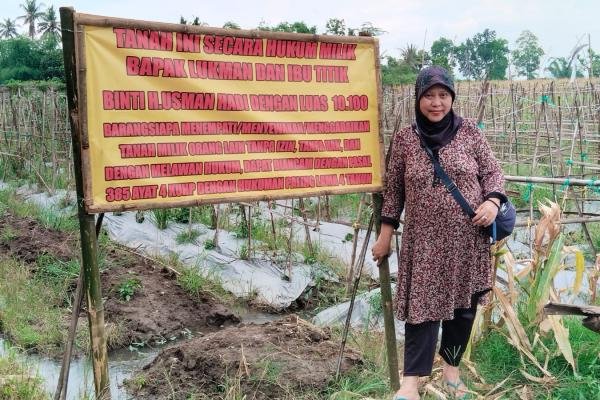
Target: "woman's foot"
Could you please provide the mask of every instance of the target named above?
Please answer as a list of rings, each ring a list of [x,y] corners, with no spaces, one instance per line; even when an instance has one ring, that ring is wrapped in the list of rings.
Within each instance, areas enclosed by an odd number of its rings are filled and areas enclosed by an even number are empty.
[[[395,394],[392,400],[419,400],[420,398],[418,390],[418,376],[404,376],[402,382],[401,387]]]
[[[391,400],[420,400],[420,397],[417,390],[417,392],[407,392],[400,389],[394,396]]]
[[[463,400],[470,398],[470,392],[468,388],[465,384],[460,377],[460,372],[458,367],[455,367],[448,364],[444,363],[442,378],[446,389],[449,393],[454,399]]]

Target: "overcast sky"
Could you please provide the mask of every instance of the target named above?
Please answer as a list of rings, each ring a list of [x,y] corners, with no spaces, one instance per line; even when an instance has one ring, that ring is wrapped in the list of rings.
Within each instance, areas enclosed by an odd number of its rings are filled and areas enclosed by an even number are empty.
[[[43,0],[44,5],[72,6],[79,12],[102,15],[167,22],[178,22],[181,15],[189,20],[196,16],[211,26],[220,26],[227,21],[237,22],[244,29],[253,29],[262,21],[271,26],[283,21],[305,21],[309,26],[316,25],[319,33],[325,32],[325,22],[332,17],[344,19],[348,27],[358,27],[366,21],[387,32],[380,36],[382,54],[398,57],[401,49],[411,44],[428,50],[435,39],[445,37],[458,43],[487,28],[495,30],[498,36],[507,39],[512,50],[516,39],[523,30],[528,29],[538,37],[545,52],[544,65],[550,57],[567,57],[574,46],[580,41],[586,44],[590,33],[592,48],[600,52],[600,0],[483,0],[479,1],[391,0],[266,0],[262,1],[236,0],[201,1],[185,0],[164,1],[156,0],[82,0],[60,1]],[[2,0],[1,18],[15,18],[24,13],[19,5],[25,0]]]

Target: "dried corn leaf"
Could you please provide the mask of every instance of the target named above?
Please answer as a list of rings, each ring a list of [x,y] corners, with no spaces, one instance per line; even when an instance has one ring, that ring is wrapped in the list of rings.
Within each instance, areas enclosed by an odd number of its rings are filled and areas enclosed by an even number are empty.
[[[509,302],[507,298],[501,290],[497,288],[493,288],[495,295],[500,301],[503,311],[503,319],[505,320],[509,335],[509,342],[515,346],[522,356],[526,357],[543,373],[548,376],[553,376],[545,367],[543,367],[532,353],[532,347],[523,327],[518,318],[512,306]]]
[[[524,329],[514,309],[502,290],[496,288],[492,288],[497,299],[499,300],[503,310],[503,315],[508,329],[511,336],[519,346],[523,346],[526,350],[531,351],[531,345]]]
[[[504,384],[509,380],[510,376],[509,374],[509,377],[506,378],[497,384],[490,390],[484,395],[484,398],[488,398],[498,390],[502,388],[503,388]]]
[[[540,384],[544,385],[548,385],[553,383],[555,382],[555,378],[550,376],[538,377],[532,375],[528,373],[524,370],[520,369],[521,374],[527,379],[530,381]]]
[[[557,203],[549,201],[547,206],[539,202],[539,208],[542,216],[535,229],[535,236],[534,243],[536,252],[541,253],[541,252],[545,237],[548,236],[548,242],[551,243],[560,232],[560,209]]]
[[[425,385],[425,391],[428,392],[440,400],[447,400],[448,398],[443,392],[433,386],[433,385],[429,383]]]
[[[548,318],[544,318],[540,323],[538,326],[542,334],[546,334],[552,329],[552,325]]]
[[[569,341],[569,332],[567,328],[562,324],[562,318],[557,315],[549,315],[548,318],[552,324],[552,328],[554,332],[555,339],[560,350],[564,357],[571,366],[575,375],[577,375],[576,367],[574,358],[572,348]]]
[[[526,385],[524,385],[519,393],[519,396],[521,400],[530,400],[534,398],[533,392],[532,391],[530,387]]]

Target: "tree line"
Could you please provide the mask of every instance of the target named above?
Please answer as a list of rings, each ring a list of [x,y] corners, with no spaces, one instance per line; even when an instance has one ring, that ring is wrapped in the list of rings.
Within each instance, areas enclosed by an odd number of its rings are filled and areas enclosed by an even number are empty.
[[[544,52],[537,37],[528,30],[523,31],[511,50],[506,39],[498,37],[494,30],[486,29],[456,45],[452,40],[442,37],[434,41],[429,49],[420,49],[410,43],[401,49],[399,57],[382,55],[381,76],[384,85],[412,83],[420,69],[428,65],[441,65],[454,73],[457,78],[473,80],[493,79],[498,80],[519,76],[531,79],[537,78]],[[64,71],[60,38],[60,26],[54,5],[47,8],[36,0],[25,0],[20,6],[24,14],[13,19],[5,17],[0,23],[0,85],[12,81],[47,80],[64,80]],[[582,76],[600,76],[600,55],[586,45],[581,45],[568,57],[552,58],[545,70],[554,78],[567,78],[573,75]],[[348,27],[343,19],[331,18],[326,21],[324,34],[350,36],[363,35],[377,36],[386,33],[368,21],[357,27]],[[255,29],[267,31],[317,34],[317,27],[303,21],[289,22],[285,21],[274,25],[268,25],[263,21]],[[189,20],[182,16],[179,22],[183,24],[208,25],[195,16]],[[242,29],[236,22],[228,21],[223,24],[223,28]],[[24,32],[18,32],[19,22]]]

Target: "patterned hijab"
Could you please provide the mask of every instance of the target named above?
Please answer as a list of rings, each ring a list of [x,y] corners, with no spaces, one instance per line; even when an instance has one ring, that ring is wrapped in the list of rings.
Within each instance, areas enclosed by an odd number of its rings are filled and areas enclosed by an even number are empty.
[[[452,77],[444,68],[437,66],[431,66],[420,71],[417,77],[415,87],[415,114],[416,118],[415,127],[426,143],[432,150],[438,150],[450,142],[456,134],[462,123],[462,118],[456,115],[451,107],[450,110],[440,122],[432,122],[424,116],[419,107],[420,100],[427,90],[436,85],[444,86],[450,93],[454,103],[455,95],[454,86]]]

